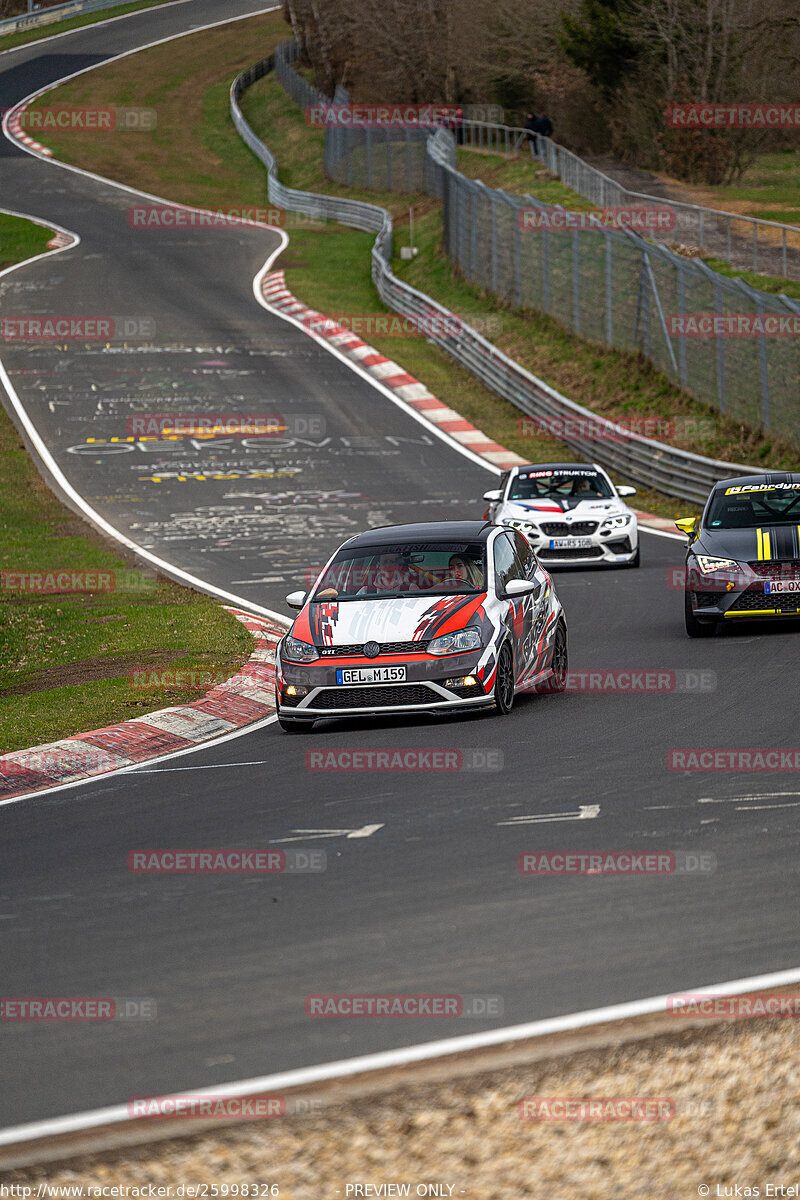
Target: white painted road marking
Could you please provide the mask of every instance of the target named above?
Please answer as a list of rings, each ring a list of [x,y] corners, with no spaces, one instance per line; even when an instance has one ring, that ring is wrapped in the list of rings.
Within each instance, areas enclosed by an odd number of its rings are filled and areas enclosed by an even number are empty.
[[[766,809],[777,809],[793,807],[800,807],[800,800],[789,800],[778,803],[757,804],[746,802],[758,801],[781,800],[785,797],[800,797],[800,791],[792,791],[788,792],[773,792],[731,797],[722,797],[718,798],[708,797],[699,798],[697,803],[733,803],[737,805],[736,811],[754,811]]]
[[[328,838],[333,837],[360,838],[369,837],[378,830],[384,827],[384,824],[370,824],[354,829],[334,829],[330,830],[318,829],[294,829],[292,832],[301,836],[269,840],[274,844],[307,840],[311,838]]]
[[[558,821],[570,821],[596,818],[601,810],[599,805],[582,806],[575,811],[562,814],[538,814],[514,817],[506,821],[498,822],[497,825],[518,825],[532,823],[548,823]]]

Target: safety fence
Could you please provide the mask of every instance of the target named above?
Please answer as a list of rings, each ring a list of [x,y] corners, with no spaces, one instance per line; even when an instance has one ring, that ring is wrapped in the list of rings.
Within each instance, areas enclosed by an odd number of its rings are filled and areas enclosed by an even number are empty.
[[[735,213],[628,189],[556,142],[539,134],[532,139],[527,130],[483,121],[463,120],[458,132],[458,143],[469,149],[508,155],[523,151],[529,152],[566,186],[600,208],[668,204],[675,216],[675,224],[668,228],[652,230],[652,239],[669,244],[683,244],[720,258],[739,268],[800,281],[800,227],[777,221]]]
[[[242,113],[239,101],[244,90],[273,70],[291,97],[301,106],[330,102],[293,70],[294,43],[283,43],[276,52],[239,75],[231,86],[230,105],[232,120],[243,139],[267,169],[269,201],[283,208],[322,220],[332,220],[377,234],[372,251],[372,277],[382,301],[389,308],[405,316],[419,318],[431,339],[497,394],[514,404],[524,414],[550,424],[562,422],[567,426],[563,439],[581,456],[597,462],[640,485],[700,503],[716,480],[730,476],[755,472],[759,469],[711,459],[646,438],[601,418],[557,392],[499,350],[496,346],[431,298],[395,276],[391,270],[392,224],[390,214],[382,207],[342,197],[291,189],[279,182],[275,157],[253,130]],[[422,175],[433,185],[443,184],[448,172],[454,172],[454,140],[442,130],[430,138],[423,133],[403,140]]]

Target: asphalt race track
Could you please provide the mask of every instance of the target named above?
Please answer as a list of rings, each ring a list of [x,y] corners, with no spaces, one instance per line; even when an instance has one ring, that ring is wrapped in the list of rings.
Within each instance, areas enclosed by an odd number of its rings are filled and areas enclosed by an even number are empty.
[[[682,556],[680,543],[644,532],[641,569],[559,573],[555,579],[568,616],[572,668],[659,668],[677,673],[671,690],[641,695],[577,694],[520,698],[509,717],[326,723],[298,739],[272,726],[196,754],[4,807],[0,815],[0,946],[4,996],[104,996],[155,1000],[157,1019],[102,1024],[3,1022],[1,1121],[7,1125],[288,1069],[792,967],[798,963],[798,786],[792,775],[675,774],[665,764],[672,747],[789,747],[796,744],[796,706],[789,686],[800,647],[797,630],[738,628],[712,640],[691,642],[683,632],[681,592],[668,584]],[[371,524],[476,513],[492,474],[445,445],[304,334],[255,305],[250,282],[278,241],[268,230],[140,234],[126,224],[131,195],[21,154],[3,140],[0,203],[78,232],[81,245],[1,279],[4,312],[114,313],[154,318],[155,346],[130,354],[2,348],[15,388],[68,478],[119,529],[172,562],[256,603],[284,611],[282,595],[347,533]],[[91,450],[86,438],[124,436],[127,417],[142,410],[219,412],[273,412],[322,420],[324,437],[255,447],[176,443],[175,452]],[[0,59],[0,102],[4,107],[51,79],[181,28],[187,8],[178,5],[81,32]],[[128,871],[127,854],[137,848],[265,847],[273,844],[326,851],[325,873],[269,876],[145,876]],[[520,851],[568,850],[712,851],[715,873],[647,878],[525,877],[516,870]],[[304,1014],[307,994],[355,992],[483,995],[502,998],[502,1016],[424,1020],[314,1020]],[[492,751],[501,771],[311,772],[306,755],[313,750],[406,748]],[[193,0],[192,24],[235,14],[237,3]]]

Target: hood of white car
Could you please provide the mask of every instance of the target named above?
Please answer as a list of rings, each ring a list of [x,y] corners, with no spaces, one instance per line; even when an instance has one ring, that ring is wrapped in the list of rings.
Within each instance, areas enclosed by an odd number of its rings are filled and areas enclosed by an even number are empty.
[[[565,520],[568,525],[571,521],[601,520],[605,517],[628,512],[627,506],[618,498],[579,500],[575,498],[543,498],[536,500],[507,501],[502,507],[502,516],[522,520]]]
[[[328,646],[362,644],[372,640],[381,643],[403,641],[427,640],[443,632],[464,627],[485,597],[484,592],[466,595],[410,596],[399,598],[353,600],[311,603],[306,611],[311,639],[316,645]],[[295,636],[303,637],[301,626],[305,612],[296,624]]]

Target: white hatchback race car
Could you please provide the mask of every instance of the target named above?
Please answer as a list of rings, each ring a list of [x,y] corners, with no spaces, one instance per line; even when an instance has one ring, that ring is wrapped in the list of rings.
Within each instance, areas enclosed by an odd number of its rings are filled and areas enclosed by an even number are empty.
[[[534,548],[539,559],[548,566],[598,565],[605,564],[638,567],[640,562],[637,517],[621,498],[636,494],[636,489],[628,486],[616,488],[604,470],[594,463],[539,463],[515,466],[503,478],[501,488],[485,493],[484,497],[489,503],[488,520],[521,531]]]

